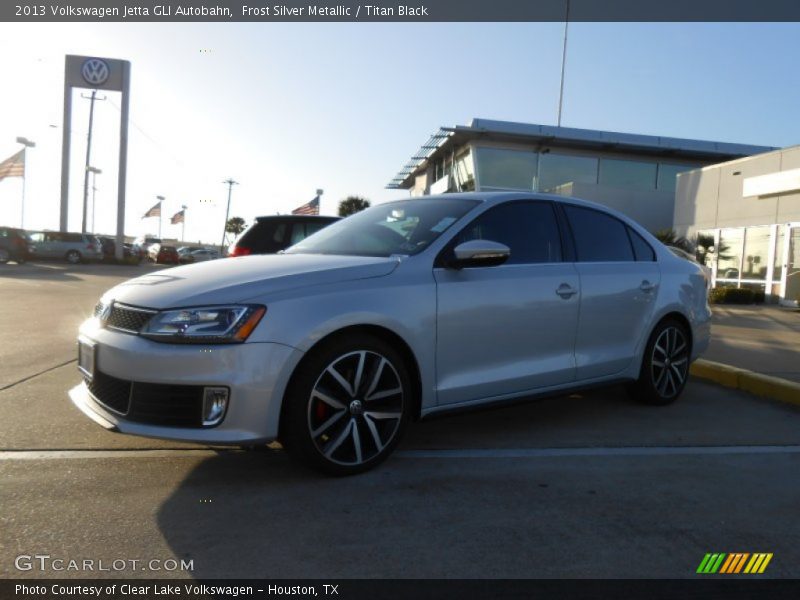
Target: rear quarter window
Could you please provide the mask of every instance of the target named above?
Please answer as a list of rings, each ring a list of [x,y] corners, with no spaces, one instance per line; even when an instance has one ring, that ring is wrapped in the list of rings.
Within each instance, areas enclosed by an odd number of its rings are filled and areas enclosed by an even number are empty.
[[[652,262],[656,261],[656,256],[655,252],[648,242],[644,238],[631,228],[627,228],[629,234],[636,261],[647,262]]]
[[[634,262],[634,255],[626,225],[612,216],[593,209],[564,204],[563,207],[573,235],[578,262]]]

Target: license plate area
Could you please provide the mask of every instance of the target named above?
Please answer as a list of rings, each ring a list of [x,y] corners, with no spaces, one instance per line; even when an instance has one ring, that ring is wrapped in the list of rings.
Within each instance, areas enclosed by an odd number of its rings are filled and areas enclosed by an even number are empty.
[[[78,340],[78,368],[82,374],[90,379],[94,377],[96,358],[96,344],[81,340]]]

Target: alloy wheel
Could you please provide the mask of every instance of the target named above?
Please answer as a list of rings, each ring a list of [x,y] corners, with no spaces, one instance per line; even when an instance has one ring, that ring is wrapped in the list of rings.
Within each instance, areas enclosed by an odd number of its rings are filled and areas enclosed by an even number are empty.
[[[345,466],[358,466],[375,458],[392,442],[399,430],[404,410],[405,394],[402,382],[397,370],[388,358],[374,351],[358,350],[340,356],[331,362],[318,377],[312,389],[307,405],[307,422],[309,434],[318,452],[328,461]]]
[[[683,332],[676,327],[667,327],[660,334],[654,343],[651,359],[651,375],[654,388],[661,397],[670,398],[680,393],[687,376],[689,363],[689,347]]]

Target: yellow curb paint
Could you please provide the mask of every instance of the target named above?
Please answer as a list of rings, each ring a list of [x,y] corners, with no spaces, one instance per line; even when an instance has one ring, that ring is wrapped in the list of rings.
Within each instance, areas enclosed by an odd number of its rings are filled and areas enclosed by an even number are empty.
[[[800,384],[779,378],[761,374],[717,362],[700,359],[692,364],[690,371],[693,376],[712,381],[724,386],[749,392],[755,395],[793,404],[800,406]]]

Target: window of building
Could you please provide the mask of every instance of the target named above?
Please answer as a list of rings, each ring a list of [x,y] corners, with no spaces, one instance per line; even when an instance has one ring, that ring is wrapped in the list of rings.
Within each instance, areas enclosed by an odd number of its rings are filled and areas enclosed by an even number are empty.
[[[784,227],[780,226],[779,225],[776,237],[775,246],[775,256],[773,274],[773,281],[779,281],[783,278],[784,262],[784,247],[785,241]]]
[[[632,188],[644,190],[652,190],[656,188],[657,163],[602,158],[599,162],[599,183],[606,185],[617,187]]]
[[[717,279],[729,279],[738,280],[742,253],[743,249],[744,231],[741,227],[737,229],[721,229],[720,236],[719,246],[717,250],[718,261],[717,274]]]
[[[564,209],[567,215],[574,238],[578,262],[607,262],[634,261],[634,256],[630,240],[626,231],[626,226],[620,221],[604,213],[594,210],[565,204]]]
[[[766,227],[750,227],[746,229],[744,248],[744,260],[742,264],[742,279],[766,280],[768,262],[769,244],[771,236],[770,227]]]
[[[475,148],[476,165],[482,189],[493,188],[508,189],[533,190],[537,172],[539,155],[532,151],[482,147]]]
[[[488,240],[504,244],[512,251],[506,264],[552,263],[561,261],[561,242],[557,221],[552,206],[549,202],[512,202],[495,207],[480,216],[457,236],[454,245],[475,239]]]
[[[455,179],[455,189],[462,191],[475,191],[475,181],[473,163],[473,158],[471,153],[468,151],[456,158],[456,168],[454,173]]]
[[[598,159],[591,157],[557,154],[551,152],[541,154],[539,160],[539,171],[537,191],[548,192],[553,192],[560,186],[571,183],[597,183]]]
[[[658,166],[657,185],[656,184],[657,189],[664,191],[669,191],[674,192],[676,189],[677,174],[698,168],[701,165],[680,165],[660,163]]]
[[[636,261],[646,261],[651,262],[656,260],[656,256],[654,250],[646,240],[635,231],[629,227],[627,228],[633,248]]]

